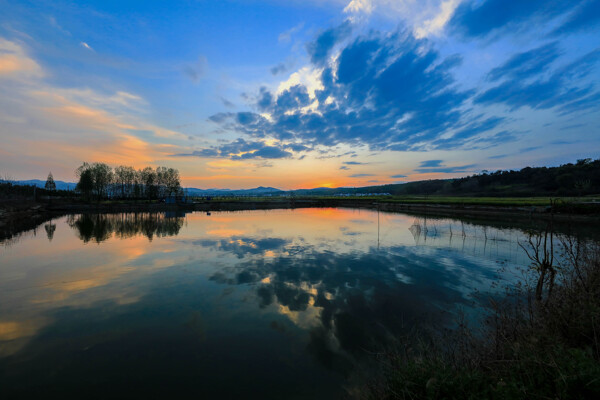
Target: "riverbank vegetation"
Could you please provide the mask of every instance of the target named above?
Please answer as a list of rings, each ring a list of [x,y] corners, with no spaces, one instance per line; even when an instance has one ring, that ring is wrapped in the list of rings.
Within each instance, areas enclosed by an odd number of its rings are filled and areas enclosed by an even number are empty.
[[[331,195],[341,193],[357,194],[372,193],[387,193],[398,196],[431,195],[448,196],[493,197],[535,197],[539,196],[554,197],[568,197],[592,195],[600,193],[600,159],[594,160],[588,158],[556,167],[526,167],[520,170],[499,170],[494,172],[486,171],[474,175],[461,178],[429,180],[359,188],[318,189],[321,195]],[[312,194],[310,190],[297,192],[299,194]]]
[[[572,399],[597,398],[600,394],[600,245],[596,242],[585,241],[569,235],[561,235],[556,239],[550,230],[531,234],[530,239],[521,245],[532,261],[519,283],[506,288],[503,294],[490,299],[486,322],[475,329],[462,322],[453,330],[428,330],[399,340],[396,349],[379,354],[378,359],[381,370],[377,377],[370,380],[358,390],[355,397],[367,399]],[[559,261],[551,255],[559,247]]]

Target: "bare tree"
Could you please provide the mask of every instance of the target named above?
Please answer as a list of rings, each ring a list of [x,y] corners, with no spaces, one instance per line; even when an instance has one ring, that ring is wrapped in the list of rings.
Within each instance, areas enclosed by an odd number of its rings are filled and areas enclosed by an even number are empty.
[[[536,302],[542,302],[545,287],[547,288],[546,299],[546,304],[551,295],[554,285],[557,272],[557,267],[554,263],[554,243],[553,216],[552,214],[545,230],[537,232],[529,232],[527,244],[519,243],[519,245],[525,252],[528,257],[532,262],[531,268],[538,273],[538,278],[535,293]],[[554,203],[551,199],[551,207],[554,208]]]
[[[93,177],[91,169],[84,169],[80,171],[78,170],[79,180],[76,187],[76,190],[83,194],[84,197],[89,200],[93,191],[94,185]]]

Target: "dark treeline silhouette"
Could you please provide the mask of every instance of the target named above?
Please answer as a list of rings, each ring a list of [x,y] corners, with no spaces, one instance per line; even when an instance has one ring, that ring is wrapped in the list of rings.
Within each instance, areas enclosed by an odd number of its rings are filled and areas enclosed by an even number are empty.
[[[177,169],[162,167],[153,168],[149,167],[137,170],[128,166],[119,166],[113,169],[108,165],[103,163],[90,163],[84,162],[76,171],[78,181],[76,190],[88,199],[93,197],[97,199],[112,198],[140,198],[153,199],[182,194],[179,173]]]
[[[81,240],[86,243],[92,241],[99,243],[108,239],[114,235],[120,238],[128,238],[141,234],[152,240],[155,236],[159,237],[174,236],[178,234],[184,223],[185,218],[181,215],[171,215],[168,213],[122,213],[120,214],[92,214],[72,215],[68,217],[68,224],[76,230]]]
[[[9,181],[0,181],[0,200],[16,200],[33,199],[34,197],[39,198],[45,196],[53,196],[68,197],[73,195],[72,192],[64,190],[52,190],[36,187],[32,185],[22,185]]]
[[[404,184],[387,185],[356,189],[356,193],[370,193],[385,192],[397,195],[462,195],[485,196],[534,196],[538,195],[559,196],[579,196],[600,193],[600,159],[594,160],[588,158],[579,160],[574,164],[570,163],[555,167],[527,167],[517,171],[513,170],[500,170],[493,172],[483,171],[482,173],[462,178],[443,180],[433,180],[412,182]]]

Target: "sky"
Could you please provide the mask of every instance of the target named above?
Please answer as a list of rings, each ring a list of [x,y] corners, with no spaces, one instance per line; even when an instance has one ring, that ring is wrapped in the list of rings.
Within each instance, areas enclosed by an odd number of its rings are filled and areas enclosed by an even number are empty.
[[[268,185],[282,189],[375,185],[470,175],[486,170],[519,169],[528,166],[554,166],[600,155],[600,0],[333,0],[43,1],[0,1],[0,176],[15,179],[44,179],[50,170],[57,180],[75,181],[75,169],[83,162],[103,162],[112,165],[177,167],[185,187],[237,189]]]

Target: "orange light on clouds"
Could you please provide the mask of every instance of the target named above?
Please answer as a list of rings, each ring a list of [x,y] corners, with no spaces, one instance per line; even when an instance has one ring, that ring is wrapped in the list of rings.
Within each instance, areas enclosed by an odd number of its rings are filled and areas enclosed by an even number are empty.
[[[245,163],[241,161],[225,159],[221,159],[223,160],[216,160],[207,162],[206,165],[211,167],[218,168],[231,168],[245,166]]]
[[[25,51],[19,44],[0,38],[0,77],[10,75],[13,77],[19,75],[24,78],[27,77],[39,77],[43,76],[43,71],[36,61],[26,55]]]
[[[37,66],[31,63],[26,60],[21,59],[14,55],[6,55],[0,58],[0,74],[9,74],[17,72],[32,70]]]
[[[79,144],[73,144],[52,141],[38,142],[36,147],[29,147],[28,154],[34,156],[38,154],[42,156],[50,152],[61,157],[76,160],[89,160],[93,162],[103,162],[111,165],[120,164],[132,165],[137,168],[145,166],[149,164],[153,164],[156,159],[164,155],[164,153],[155,147],[134,136],[128,135],[118,135],[120,136],[104,138],[102,141],[92,141],[89,146],[83,146]]]

